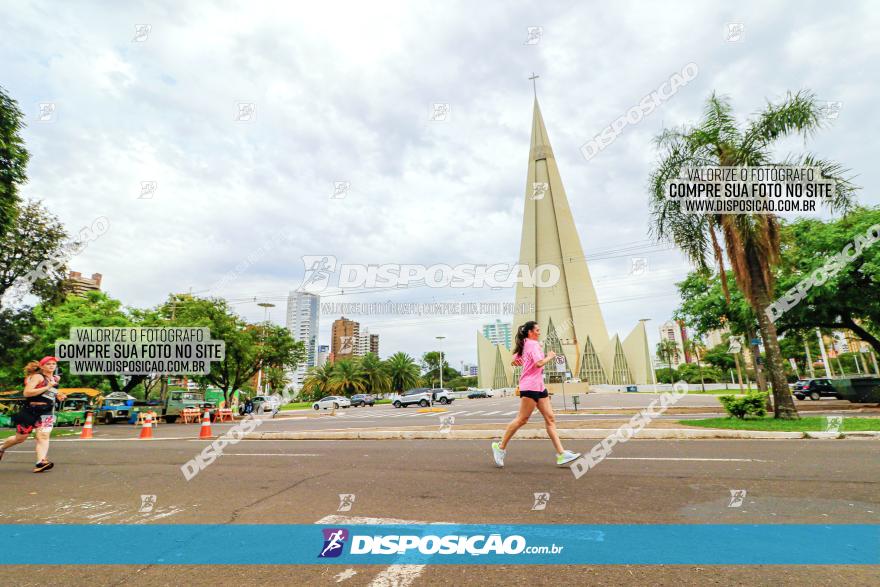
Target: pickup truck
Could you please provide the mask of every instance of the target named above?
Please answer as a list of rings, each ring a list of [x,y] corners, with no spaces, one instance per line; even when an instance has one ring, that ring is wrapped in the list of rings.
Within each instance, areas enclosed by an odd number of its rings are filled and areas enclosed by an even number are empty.
[[[168,424],[174,423],[180,416],[183,410],[187,408],[198,408],[202,414],[205,410],[209,411],[211,422],[215,417],[216,404],[210,401],[206,401],[204,395],[200,392],[180,390],[172,390],[167,393],[166,399],[162,409],[161,415]]]

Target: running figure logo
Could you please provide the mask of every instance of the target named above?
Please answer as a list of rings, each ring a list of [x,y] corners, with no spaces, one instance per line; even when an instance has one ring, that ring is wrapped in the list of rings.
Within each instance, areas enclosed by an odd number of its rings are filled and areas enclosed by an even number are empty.
[[[843,423],[843,416],[825,416],[825,432],[839,433],[842,427]]]
[[[356,497],[355,494],[339,494],[340,504],[337,511],[343,512],[344,511],[346,512],[351,510],[354,503]]]
[[[157,495],[141,495],[141,505],[138,513],[148,513],[152,511],[157,501]]]
[[[549,492],[539,492],[534,494],[534,504],[531,511],[545,510],[550,498]]]
[[[322,529],[324,537],[323,548],[318,558],[335,558],[342,554],[344,543],[349,538],[349,532],[345,529],[335,528]]]
[[[730,508],[737,508],[741,507],[747,494],[747,490],[739,490],[731,489],[730,492],[731,497],[728,506]]]
[[[328,287],[331,275],[336,269],[337,261],[335,256],[318,256],[308,255],[302,257],[305,269],[303,281],[297,291],[311,293],[319,293]]]
[[[441,416],[440,421],[440,427],[439,431],[442,433],[450,433],[455,420],[455,417],[451,415],[446,416]]]

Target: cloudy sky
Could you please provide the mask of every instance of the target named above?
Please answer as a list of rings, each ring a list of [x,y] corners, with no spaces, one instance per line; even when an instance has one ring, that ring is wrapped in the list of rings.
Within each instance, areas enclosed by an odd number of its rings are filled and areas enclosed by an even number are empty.
[[[104,215],[111,227],[70,263],[83,274],[103,273],[105,291],[132,307],[157,305],[172,291],[225,297],[247,319],[261,319],[260,301],[273,301],[272,320],[283,324],[286,294],[304,277],[302,255],[334,255],[340,263],[515,263],[518,253],[532,104],[531,72],[538,73],[538,97],[610,330],[627,333],[638,318],[666,321],[678,303],[674,285],[689,269],[677,252],[647,240],[646,181],[656,156],[650,141],[661,128],[694,121],[712,90],[728,95],[743,119],[791,90],[812,89],[820,100],[840,102],[840,114],[805,146],[854,170],[865,204],[880,204],[878,169],[872,147],[880,133],[876,108],[879,12],[867,3],[799,3],[796,10],[773,2],[675,3],[674,9],[641,3],[523,2],[322,2],[318,3],[30,2],[7,6],[0,36],[1,83],[27,113],[26,141],[32,154],[25,197],[42,200],[73,232]],[[403,350],[417,356],[437,346],[434,336],[445,335],[444,347],[452,365],[476,359],[475,331],[495,315],[451,317],[352,316],[381,337],[381,355]],[[578,148],[690,62],[698,65],[699,75],[640,123],[629,125],[611,145],[587,162]],[[513,301],[513,289],[449,290],[418,288],[327,296],[324,301]],[[647,257],[648,272],[632,276],[632,257]],[[806,148],[800,139],[779,145],[780,156]],[[430,120],[434,104],[449,104],[446,120]],[[240,104],[254,104],[250,121],[236,120]],[[343,198],[331,198],[336,182],[351,182]],[[324,314],[321,343],[327,343],[333,315]],[[541,27],[541,36],[527,42],[529,27]],[[729,23],[741,23],[742,29],[729,40]],[[142,196],[144,182],[154,182],[155,191]]]

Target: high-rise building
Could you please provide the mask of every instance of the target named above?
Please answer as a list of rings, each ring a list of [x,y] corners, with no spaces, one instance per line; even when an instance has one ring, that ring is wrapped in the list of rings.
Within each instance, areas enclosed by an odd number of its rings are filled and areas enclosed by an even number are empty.
[[[462,376],[467,377],[478,376],[478,366],[473,364],[465,363],[463,362],[460,372]]]
[[[377,355],[378,357],[379,351],[379,334],[369,334],[369,352]]]
[[[483,325],[483,336],[489,340],[494,345],[502,344],[509,349],[512,349],[512,341],[511,324],[500,320],[496,319],[494,323],[488,323]]]
[[[726,334],[730,334],[729,326],[724,326],[723,328],[710,330],[703,338],[705,346],[709,349],[716,347],[724,342],[723,337]]]
[[[320,367],[327,363],[329,359],[330,353],[330,345],[319,345],[318,350],[316,363],[316,367]]]
[[[102,274],[98,273],[93,273],[91,278],[85,277],[79,272],[73,271],[69,271],[66,281],[66,286],[76,295],[82,295],[89,291],[101,291]]]
[[[331,330],[331,351],[334,361],[351,357],[356,356],[356,348],[359,344],[358,338],[360,334],[360,323],[341,317],[334,321]]]
[[[683,322],[679,321],[667,321],[659,327],[660,341],[670,341],[675,344],[676,349],[672,357],[672,367],[676,368],[683,364],[692,362],[690,354],[686,349],[686,343],[688,339],[686,329]],[[661,359],[661,363],[666,361]]]
[[[651,382],[651,357],[644,322],[640,321],[624,339],[609,335],[601,310],[537,99],[535,99],[525,192],[519,263],[528,267],[533,276],[545,279],[542,283],[522,279],[517,283],[513,324],[517,326],[531,320],[536,320],[541,328],[545,352],[551,350],[562,356],[572,377],[591,384],[643,384]],[[516,382],[509,349],[502,344],[493,344],[482,333],[478,333],[479,386],[497,388],[512,387]],[[565,374],[545,371],[548,384],[563,381]]]
[[[314,294],[296,291],[291,291],[287,301],[286,326],[295,340],[303,342],[306,348],[306,360],[304,364],[299,365],[292,375],[293,382],[295,389],[300,389],[307,373],[308,369],[317,366],[317,339],[319,328],[319,317],[320,297]]]

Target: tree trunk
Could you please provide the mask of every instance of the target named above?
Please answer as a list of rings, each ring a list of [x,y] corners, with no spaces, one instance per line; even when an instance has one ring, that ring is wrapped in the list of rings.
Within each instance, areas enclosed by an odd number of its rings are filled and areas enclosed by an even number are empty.
[[[749,338],[748,343],[755,370],[756,380],[759,391],[767,391],[767,382],[762,367],[759,363],[760,353],[758,345],[753,345],[752,341],[755,337],[755,332],[750,327],[746,331],[746,336]]]
[[[770,320],[766,313],[766,309],[770,304],[770,297],[757,259],[751,258],[748,263],[755,305],[754,309],[758,319],[767,357],[766,363],[773,392],[774,417],[782,419],[799,419],[783,369],[781,352],[774,323]]]

